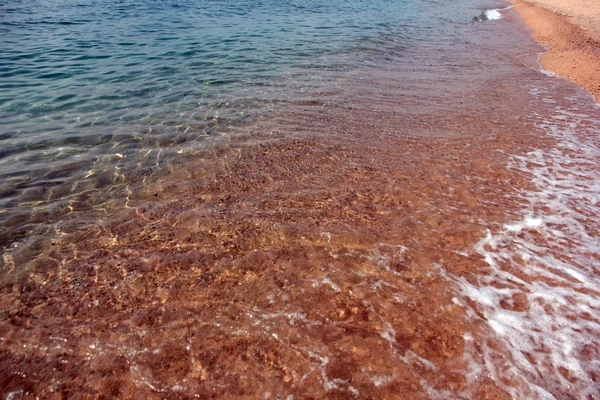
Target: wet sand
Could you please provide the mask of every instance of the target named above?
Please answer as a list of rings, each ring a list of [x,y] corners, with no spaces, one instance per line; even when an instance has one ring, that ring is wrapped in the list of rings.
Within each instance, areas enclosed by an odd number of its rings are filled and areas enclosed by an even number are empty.
[[[1,261],[4,273],[0,288],[0,390],[13,396],[155,398],[459,398],[492,399],[593,397],[600,385],[598,358],[598,310],[594,304],[583,311],[568,308],[571,303],[583,304],[600,292],[561,271],[550,272],[528,271],[523,246],[498,244],[484,238],[499,237],[506,225],[522,219],[532,198],[541,198],[544,193],[535,180],[545,165],[542,155],[565,151],[576,167],[596,162],[584,159],[576,146],[565,148],[544,127],[560,121],[555,110],[573,110],[584,91],[565,81],[552,79],[532,67],[538,50],[509,11],[509,26],[464,23],[464,37],[412,49],[409,55],[354,72],[332,84],[328,93],[314,93],[310,101],[300,101],[231,134],[206,142],[205,148],[159,166],[155,172],[130,183],[123,207],[103,209],[83,230],[75,219],[40,247],[17,246]],[[579,252],[562,253],[569,240],[550,246],[540,224],[512,231],[520,240],[537,239],[535,252],[554,260],[579,262]],[[558,331],[555,325],[535,325],[535,320],[557,320],[559,311],[577,323],[578,332]],[[499,311],[522,319],[516,335],[507,327],[491,324]],[[557,311],[551,296],[538,298],[535,284],[567,294]],[[593,123],[569,113],[580,132],[593,131]],[[582,224],[592,236],[600,229],[593,213]],[[535,215],[547,212],[558,199],[551,192],[553,204],[535,203]],[[595,115],[592,104],[577,107],[578,114]],[[502,49],[508,34],[511,38],[511,54]],[[578,194],[592,178],[582,175]],[[550,227],[557,232],[563,227],[557,221]],[[561,353],[563,341],[572,353]],[[594,259],[596,253],[576,250]]]
[[[513,0],[515,9],[524,20],[526,24],[533,29],[533,38],[548,49],[542,54],[540,60],[544,68],[572,81],[586,89],[596,97],[596,101],[600,103],[600,5],[597,1],[589,0],[582,1],[536,0],[527,1],[519,0]]]

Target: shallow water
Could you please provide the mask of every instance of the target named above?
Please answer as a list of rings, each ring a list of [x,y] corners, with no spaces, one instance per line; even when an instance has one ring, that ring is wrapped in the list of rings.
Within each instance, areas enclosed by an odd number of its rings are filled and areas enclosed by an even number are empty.
[[[93,197],[93,205],[103,204],[107,191],[118,197],[123,185],[134,177],[151,173],[157,164],[178,151],[193,149],[211,135],[226,134],[228,127],[292,101],[301,101],[307,92],[334,78],[336,73],[355,67],[374,54],[397,53],[435,31],[440,12],[408,1],[392,2],[347,1],[336,4],[325,2],[272,1],[258,2],[173,1],[113,2],[50,1],[46,2],[11,2],[0,5],[1,52],[0,57],[0,163],[2,222],[2,246],[8,246],[14,238],[25,234],[22,227],[29,222],[33,225],[63,217],[73,208],[89,208],[81,198]]]
[[[216,124],[201,137],[186,110],[180,119],[194,139],[174,143],[140,142],[130,167],[105,160],[123,144],[110,138],[106,147],[85,148],[82,158],[96,157],[98,167],[125,171],[93,192],[73,190],[56,198],[68,211],[17,223],[6,231],[1,298],[1,390],[14,398],[28,393],[46,397],[84,393],[114,396],[262,398],[593,398],[600,389],[598,275],[598,131],[600,112],[588,93],[539,70],[536,46],[511,10],[501,10],[502,19],[472,24],[472,18],[499,4],[457,2],[450,6],[431,1],[365,3],[350,0],[334,7],[316,2],[301,9],[296,3],[209,3],[218,10],[181,4],[187,11],[182,17],[172,3],[144,3],[143,8],[129,6],[124,14],[146,21],[149,9],[174,24],[192,27],[198,15],[240,17],[233,29],[264,29],[267,19],[276,20],[280,36],[292,29],[305,49],[323,50],[319,57],[286,55],[288,64],[269,59],[268,88],[254,81],[245,86],[227,81],[214,97],[229,103],[226,126]],[[4,215],[40,215],[54,204],[41,197],[34,202],[8,203]],[[186,107],[210,114],[218,111],[183,93],[192,86],[181,71],[172,86]],[[159,125],[158,120],[109,121],[102,127],[110,132],[139,126],[140,141]],[[273,57],[281,43],[260,37],[264,57]],[[169,116],[174,106],[145,107],[141,101],[134,109]],[[79,168],[72,168],[64,182],[81,181]],[[251,92],[262,104],[234,102]],[[116,12],[107,18],[109,27],[123,24]],[[182,133],[164,123],[164,138]],[[103,179],[90,174],[90,186]],[[80,128],[93,137],[94,126]],[[23,199],[19,191],[8,199]]]

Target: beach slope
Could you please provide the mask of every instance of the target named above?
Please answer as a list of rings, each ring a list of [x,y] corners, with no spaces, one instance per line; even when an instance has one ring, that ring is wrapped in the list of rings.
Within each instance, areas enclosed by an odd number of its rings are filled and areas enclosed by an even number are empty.
[[[515,9],[528,26],[533,30],[532,37],[548,49],[540,58],[543,67],[583,87],[594,95],[597,102],[600,102],[600,3],[593,0],[513,0]]]

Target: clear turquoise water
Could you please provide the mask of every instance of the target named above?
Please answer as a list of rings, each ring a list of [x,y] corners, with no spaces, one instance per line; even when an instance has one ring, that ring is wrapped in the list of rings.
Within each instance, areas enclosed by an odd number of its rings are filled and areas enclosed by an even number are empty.
[[[29,229],[25,227],[43,223],[83,206],[82,197],[93,206],[103,202],[103,197],[122,196],[114,191],[134,176],[151,173],[156,166],[185,149],[201,146],[207,136],[222,135],[230,128],[298,100],[308,99],[328,84],[359,66],[399,57],[415,57],[415,46],[435,40],[457,40],[456,31],[479,12],[480,6],[467,1],[451,4],[417,0],[275,1],[103,1],[63,0],[59,1],[13,1],[0,3],[0,199],[1,242],[6,244]]]
[[[419,37],[418,29],[407,29],[417,22],[419,7],[409,1],[345,1],[332,4],[328,2],[274,1],[175,1],[109,2],[50,1],[46,2],[11,2],[0,9],[2,40],[0,113],[7,136],[38,134],[43,122],[53,132],[52,136],[82,135],[81,130],[92,126],[120,126],[124,124],[171,125],[209,113],[218,102],[244,102],[234,108],[259,107],[262,102],[277,98],[272,87],[312,80],[316,69],[344,69],[355,65],[368,52],[401,50]]]

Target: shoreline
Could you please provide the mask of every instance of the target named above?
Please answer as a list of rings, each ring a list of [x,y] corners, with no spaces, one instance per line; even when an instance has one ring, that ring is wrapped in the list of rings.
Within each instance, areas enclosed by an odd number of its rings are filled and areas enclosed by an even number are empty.
[[[71,204],[71,213],[55,227],[56,235],[39,244],[12,247],[5,281],[0,280],[1,391],[11,396],[70,394],[123,397],[225,397],[257,399],[294,396],[324,398],[443,398],[522,398],[592,396],[600,372],[598,298],[600,285],[593,269],[600,259],[593,246],[600,219],[595,200],[600,198],[593,178],[598,168],[600,110],[577,85],[541,74],[533,60],[540,50],[521,21],[513,13],[504,23],[442,25],[410,48],[395,51],[388,41],[375,45],[378,61],[328,75],[315,74],[319,83],[326,75],[334,78],[289,98],[245,124],[218,125],[203,145],[167,159],[157,157],[156,168],[124,183],[123,197],[82,210],[90,194]],[[424,21],[430,28],[439,21]]]
[[[600,30],[600,10],[578,6],[574,1],[563,2],[555,0],[512,0],[515,10],[529,28],[533,30],[531,37],[547,49],[540,57],[540,62],[543,68],[552,72],[584,88],[594,96],[597,103],[600,103],[600,43],[598,39]]]

